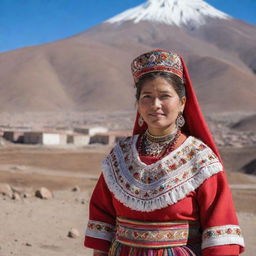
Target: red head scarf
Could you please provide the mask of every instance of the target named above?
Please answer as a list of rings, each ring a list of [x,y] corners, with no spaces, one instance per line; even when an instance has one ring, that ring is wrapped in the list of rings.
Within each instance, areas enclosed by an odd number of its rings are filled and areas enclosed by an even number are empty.
[[[185,124],[182,129],[187,135],[191,135],[200,139],[211,148],[221,161],[222,162],[221,158],[210,131],[204,118],[199,105],[196,95],[192,86],[192,83],[189,75],[188,70],[182,57],[178,54],[163,50],[158,49],[150,52],[145,53],[136,58],[132,63],[131,67],[135,82],[137,82],[141,76],[145,74],[150,72],[161,71],[173,73],[183,79],[185,83],[186,95],[186,103],[185,108],[183,114],[185,120]],[[136,121],[135,122],[133,131],[133,135],[137,134],[141,134],[145,132],[147,128],[147,124],[144,122],[143,126],[140,126],[138,122],[139,118],[139,114],[137,113]]]

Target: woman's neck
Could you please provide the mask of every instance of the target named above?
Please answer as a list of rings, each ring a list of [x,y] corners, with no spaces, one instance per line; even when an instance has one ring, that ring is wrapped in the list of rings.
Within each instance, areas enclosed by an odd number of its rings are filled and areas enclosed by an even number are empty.
[[[177,132],[177,130],[176,126],[174,127],[170,127],[158,129],[156,128],[152,128],[148,127],[148,129],[147,129],[150,135],[158,137],[166,136],[167,135]]]

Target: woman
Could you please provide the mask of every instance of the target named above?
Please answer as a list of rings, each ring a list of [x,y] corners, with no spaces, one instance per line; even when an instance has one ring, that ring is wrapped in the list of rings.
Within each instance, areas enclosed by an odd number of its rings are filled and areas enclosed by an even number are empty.
[[[138,111],[132,137],[125,138],[117,144],[103,162],[103,173],[100,177],[91,198],[89,220],[84,245],[94,249],[94,255],[128,256],[157,255],[193,255],[214,256],[239,255],[244,249],[244,245],[233,204],[231,193],[228,187],[220,156],[202,115],[185,65],[181,57],[174,53],[161,50],[154,50],[137,57],[132,63],[132,71],[137,91],[136,95]]]

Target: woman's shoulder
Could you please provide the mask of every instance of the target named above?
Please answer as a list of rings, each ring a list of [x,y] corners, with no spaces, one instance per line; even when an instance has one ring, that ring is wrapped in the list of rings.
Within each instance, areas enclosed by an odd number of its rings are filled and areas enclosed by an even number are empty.
[[[189,146],[190,144],[191,148],[198,149],[205,149],[213,151],[212,150],[206,143],[205,143],[199,138],[198,138],[194,136],[191,135],[187,137],[187,140],[189,140]]]
[[[184,151],[190,156],[200,161],[205,161],[209,162],[214,161],[219,161],[219,160],[217,156],[209,146],[200,139],[194,136],[188,136],[185,142],[186,146],[183,148],[187,149]]]
[[[120,137],[122,138],[118,139],[117,144],[126,144],[124,143],[128,144],[126,143],[132,143],[133,140],[137,138],[135,137],[138,137],[138,135],[129,135],[131,136]]]
[[[122,147],[120,148],[128,147],[132,147],[132,145],[135,145],[138,137],[140,135],[133,135],[124,137],[118,139],[114,147],[114,148],[117,147]]]
[[[134,146],[132,145],[136,145],[136,142],[138,135],[130,135],[132,136],[127,136],[118,138],[113,146],[110,151],[110,152],[109,156],[113,151],[119,151],[121,148],[121,151],[125,150],[126,152],[129,148],[130,149]]]

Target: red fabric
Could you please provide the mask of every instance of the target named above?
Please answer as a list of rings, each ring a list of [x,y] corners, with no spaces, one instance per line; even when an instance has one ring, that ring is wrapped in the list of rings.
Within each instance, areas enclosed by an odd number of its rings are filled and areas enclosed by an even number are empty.
[[[112,195],[107,186],[102,175],[101,175],[94,189],[92,196],[90,200],[89,209],[89,219],[92,220],[100,221],[108,223],[115,226],[116,211],[113,206],[112,201]],[[108,252],[111,243],[105,240],[94,238],[87,236],[86,235],[84,242],[84,246],[94,249],[102,251]]]
[[[221,245],[223,246],[218,246],[207,248],[203,250],[201,256],[227,256],[225,255],[232,256],[236,256],[240,254],[245,250],[238,245]]]
[[[100,239],[87,236],[86,235],[84,242],[84,246],[92,249],[101,251],[106,252],[108,252],[111,245],[111,243],[105,240]]]

